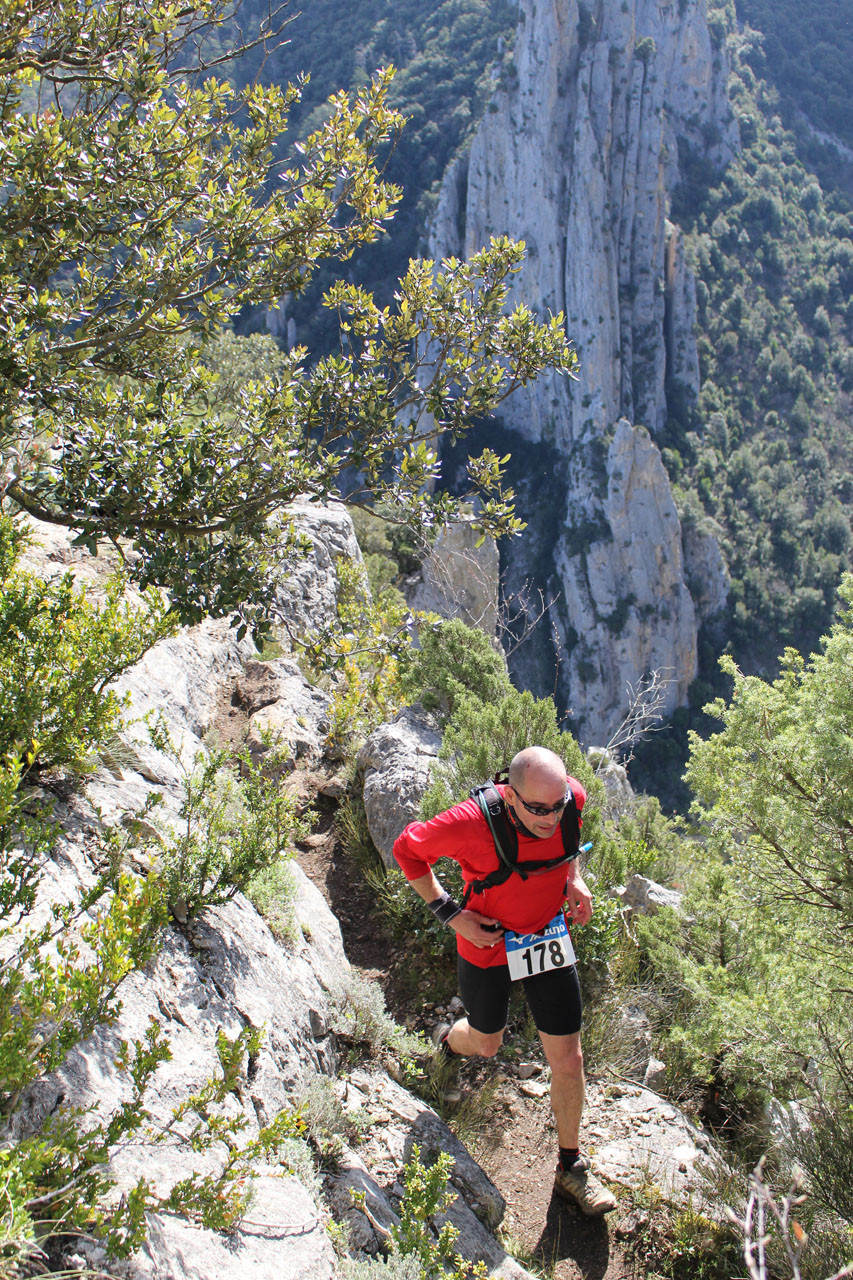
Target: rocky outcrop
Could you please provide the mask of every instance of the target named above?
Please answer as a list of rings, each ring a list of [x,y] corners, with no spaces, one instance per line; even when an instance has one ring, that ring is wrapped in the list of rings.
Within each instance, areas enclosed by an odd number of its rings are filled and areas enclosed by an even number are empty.
[[[429,784],[431,767],[441,746],[441,736],[427,712],[418,706],[404,709],[393,722],[379,726],[367,739],[358,756],[358,765],[364,776],[363,798],[370,835],[386,866],[394,867],[393,843],[406,825],[417,818],[421,800]]]
[[[447,1218],[459,1232],[455,1246],[464,1258],[485,1260],[490,1274],[509,1280],[526,1280],[530,1275],[496,1242],[493,1232],[503,1218],[506,1206],[503,1196],[458,1140],[448,1130],[432,1109],[382,1074],[360,1070],[350,1074],[342,1097],[345,1111],[368,1117],[368,1134],[358,1153],[348,1152],[343,1160],[340,1173],[332,1180],[331,1197],[338,1213],[357,1233],[364,1253],[377,1253],[384,1242],[384,1231],[397,1221],[402,1187],[388,1182],[388,1171],[400,1168],[411,1158],[413,1144],[418,1146],[423,1162],[430,1163],[443,1150],[455,1160],[449,1186],[458,1194],[447,1210]],[[364,1190],[373,1223],[352,1206],[349,1189]]]
[[[287,865],[291,927],[281,943],[243,894],[164,930],[160,948],[144,972],[134,972],[120,985],[121,1015],[72,1050],[57,1071],[33,1084],[0,1136],[8,1142],[36,1132],[69,1105],[105,1120],[130,1096],[130,1080],[115,1067],[122,1043],[143,1039],[154,1020],[165,1030],[172,1056],[158,1067],[145,1097],[146,1120],[113,1151],[109,1169],[120,1195],[144,1178],[163,1195],[180,1179],[218,1173],[224,1148],[200,1149],[188,1139],[191,1119],[160,1141],[177,1105],[222,1072],[218,1039],[252,1029],[261,1033],[260,1047],[250,1055],[222,1105],[227,1118],[243,1123],[240,1141],[251,1138],[283,1110],[292,1112],[317,1076],[335,1077],[340,1059],[334,1030],[343,1000],[353,999],[340,927],[319,891],[292,860]],[[305,682],[291,658],[261,664],[252,645],[226,624],[210,622],[163,641],[121,679],[121,689],[129,695],[128,728],[84,792],[72,792],[54,806],[62,834],[44,865],[39,901],[29,923],[48,923],[51,904],[74,903],[96,880],[97,835],[104,822],[120,823],[156,792],[163,801],[150,816],[161,830],[178,819],[183,772],[236,707],[251,731],[267,711],[290,744],[293,764],[319,764],[326,700]],[[340,1266],[326,1229],[329,1212],[306,1144],[291,1139],[269,1164],[258,1161],[245,1180],[252,1201],[245,1217],[226,1237],[173,1213],[148,1214],[146,1244],[126,1261],[110,1260],[94,1238],[68,1236],[60,1261],[70,1269],[136,1280],[332,1280]],[[403,1171],[416,1141],[427,1152],[449,1151],[455,1159],[451,1179],[458,1196],[448,1215],[460,1228],[459,1246],[468,1258],[485,1258],[491,1269],[510,1280],[529,1280],[493,1237],[505,1205],[499,1192],[436,1114],[374,1065],[371,1072],[352,1072],[340,1091],[370,1117],[371,1129],[360,1152],[347,1152],[348,1168],[361,1168],[363,1185],[389,1199],[389,1224],[398,1213]],[[97,559],[79,555],[61,537],[28,559],[31,570],[79,569],[96,588],[105,568]],[[177,751],[163,751],[147,736],[141,716],[160,713]],[[348,554],[346,526],[336,516],[314,513],[340,554]],[[309,582],[334,586],[334,551]],[[131,860],[131,869],[143,872],[155,853]],[[345,1219],[353,1205],[345,1194],[339,1214]],[[438,749],[425,735],[425,754]]]
[[[458,522],[449,526],[438,535],[418,574],[413,576],[404,584],[407,602],[412,609],[433,612],[446,619],[458,618],[469,627],[477,628],[494,638],[497,628],[499,600],[499,554],[494,540],[488,537],[478,546],[478,536],[469,524]]]
[[[730,587],[730,580],[717,535],[719,531],[714,522],[707,518],[700,522],[691,520],[682,522],[682,540],[686,580],[698,615],[702,622],[713,622],[720,619],[727,604]]]
[[[684,896],[679,891],[667,888],[639,874],[633,874],[625,886],[617,886],[611,892],[611,896],[618,900],[628,912],[639,915],[650,916],[665,908],[680,910]]]
[[[667,711],[682,703],[695,670],[697,617],[686,583],[679,525],[664,468],[652,439],[666,421],[668,396],[696,398],[699,375],[694,334],[695,292],[677,227],[670,219],[670,196],[680,176],[679,157],[685,147],[722,166],[739,143],[734,118],[725,96],[726,54],[709,35],[703,0],[625,0],[624,4],[565,0],[521,0],[514,69],[505,76],[474,138],[467,166],[459,159],[447,174],[432,226],[431,254],[471,253],[499,233],[526,241],[529,255],[514,290],[539,312],[563,312],[582,361],[577,382],[547,376],[506,402],[501,422],[528,441],[549,441],[567,460],[567,490],[551,518],[559,525],[554,581],[562,596],[551,617],[557,617],[561,656],[559,694],[586,741],[605,741],[626,708],[625,680],[634,684],[651,669],[670,669]]]
[[[666,680],[663,711],[668,714],[686,701],[687,688],[697,671],[697,622],[692,599],[684,579],[680,523],[659,451],[644,428],[632,426],[624,417],[616,424],[606,456],[606,490],[599,499],[587,491],[582,504],[587,513],[586,537],[568,536],[556,550],[557,570],[563,585],[565,612],[557,608],[557,618],[565,649],[569,688],[580,692],[583,702],[572,701],[573,714],[582,725],[583,734],[606,740],[625,714],[628,688],[655,670]]]
[[[286,509],[297,532],[310,548],[308,554],[295,553],[282,565],[279,573],[274,612],[282,645],[289,649],[300,636],[320,630],[334,618],[338,599],[339,583],[336,565],[341,558],[361,564],[362,558],[349,512],[342,503],[317,504],[304,501],[292,504]]]
[[[615,1084],[590,1089],[590,1121],[582,1135],[586,1146],[592,1151],[597,1171],[608,1180],[624,1187],[638,1189],[653,1183],[666,1199],[677,1204],[690,1204],[701,1211],[715,1213],[718,1209],[707,1201],[708,1174],[722,1165],[707,1135],[689,1121],[678,1109],[644,1086]]]
[[[616,822],[635,808],[636,802],[635,793],[628,779],[626,768],[606,749],[598,747],[589,747],[586,753],[587,761],[598,779],[603,782],[605,795],[602,816],[607,820]]]

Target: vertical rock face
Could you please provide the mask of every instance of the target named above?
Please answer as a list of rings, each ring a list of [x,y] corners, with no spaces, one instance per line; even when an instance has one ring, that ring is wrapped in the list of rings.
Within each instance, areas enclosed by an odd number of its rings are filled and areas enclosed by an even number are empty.
[[[508,402],[503,423],[530,441],[547,441],[568,459],[569,481],[556,557],[563,602],[558,628],[566,643],[560,688],[586,740],[608,735],[625,705],[624,677],[639,679],[650,662],[673,668],[672,705],[682,700],[695,670],[696,615],[683,578],[680,528],[658,451],[645,433],[631,432],[635,423],[656,435],[666,423],[668,393],[695,398],[700,380],[694,335],[696,290],[685,264],[678,229],[668,218],[672,191],[679,179],[679,148],[687,146],[722,167],[737,147],[736,127],[725,96],[726,52],[713,46],[702,0],[521,0],[514,72],[494,97],[472,144],[468,167],[459,161],[449,170],[433,222],[431,251],[435,257],[474,251],[498,233],[527,241],[528,258],[515,289],[539,313],[562,311],[582,361],[578,381],[546,377]],[[616,611],[627,618],[615,641],[601,626]]]
[[[571,714],[581,723],[584,738],[609,738],[626,711],[626,690],[648,672],[659,671],[667,682],[664,711],[670,713],[683,703],[697,667],[697,623],[693,602],[684,580],[680,524],[660,454],[643,427],[634,427],[624,418],[619,421],[607,452],[607,491],[600,505],[602,519],[597,527],[590,521],[585,544],[564,542],[557,550],[557,571],[563,583],[563,597],[574,633],[562,635],[571,692],[581,705],[570,705]]]

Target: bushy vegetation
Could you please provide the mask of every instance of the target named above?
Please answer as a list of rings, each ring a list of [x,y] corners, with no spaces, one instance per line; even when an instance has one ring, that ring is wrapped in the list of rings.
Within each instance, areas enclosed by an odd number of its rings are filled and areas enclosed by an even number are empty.
[[[483,1262],[473,1263],[462,1258],[453,1248],[460,1232],[446,1218],[439,1228],[433,1222],[437,1215],[443,1215],[457,1195],[447,1187],[454,1159],[448,1153],[440,1152],[429,1166],[422,1161],[419,1147],[415,1143],[404,1173],[404,1194],[399,1222],[391,1229],[391,1240],[394,1253],[418,1258],[422,1280],[440,1280],[448,1274],[456,1280],[484,1280],[487,1265]]]
[[[814,1237],[804,1256],[803,1275],[821,1276],[849,1261],[853,1240],[848,1159],[853,1091],[850,1074],[849,931],[853,917],[849,847],[853,821],[849,725],[853,716],[853,578],[842,583],[840,618],[809,659],[790,649],[783,655],[781,673],[772,683],[742,673],[730,659],[724,660],[733,682],[732,695],[708,709],[723,725],[705,741],[694,735],[688,772],[702,844],[697,849],[681,913],[665,912],[635,922],[636,966],[633,974],[654,1023],[674,1095],[685,1097],[754,1161],[768,1143],[763,1107],[770,1098],[798,1100],[810,1122],[775,1156],[782,1184],[795,1158],[806,1172],[807,1200],[798,1211]]]
[[[235,753],[220,748],[198,755],[187,765],[162,725],[152,727],[152,743],[174,760],[182,777],[182,795],[177,824],[157,849],[163,882],[170,908],[182,924],[208,907],[224,903],[255,881],[257,877],[283,863],[292,851],[294,842],[308,833],[310,813],[298,814],[296,798],[282,787],[282,775],[290,757],[287,748],[272,748],[257,762],[246,748]]]
[[[830,622],[839,576],[850,563],[850,475],[853,470],[848,425],[852,385],[849,353],[852,317],[849,304],[853,264],[853,228],[846,200],[822,187],[798,157],[795,139],[779,118],[772,90],[753,70],[756,46],[750,33],[730,33],[733,62],[729,91],[740,129],[743,150],[711,186],[690,156],[684,155],[686,181],[674,199],[674,215],[688,231],[687,244],[698,282],[701,391],[695,408],[672,399],[663,455],[680,493],[681,516],[688,524],[714,521],[732,579],[730,632],[736,658],[754,669],[769,671],[786,642],[811,649]]]
[[[26,763],[24,775],[55,767],[84,768],[111,739],[120,721],[122,700],[108,686],[175,626],[165,603],[153,594],[134,608],[126,602],[124,576],[115,574],[98,597],[75,585],[71,573],[48,581],[15,565],[27,537],[26,528],[0,512],[0,757],[15,754]]]
[[[848,83],[853,46],[849,7],[841,0],[735,0],[738,17],[762,34],[763,72],[778,90],[788,124],[795,124],[797,115],[803,113],[814,128],[834,135],[848,146],[853,145],[853,120]]]
[[[421,625],[418,638],[419,647],[409,653],[402,686],[412,701],[418,701],[428,710],[436,712],[440,723],[445,724],[453,718],[464,698],[478,701],[483,705],[495,704],[512,692],[504,657],[485,633],[454,619]]]
[[[387,1011],[381,986],[355,973],[346,973],[331,993],[335,1031],[351,1046],[356,1054],[364,1054],[373,1058],[391,1055],[399,1065],[425,1049],[421,1038],[405,1031]]]
[[[365,567],[357,561],[339,557],[336,562],[337,591],[336,614],[320,631],[302,637],[301,648],[303,670],[328,691],[331,699],[328,741],[348,757],[352,757],[371,730],[384,720],[391,718],[401,704],[402,692],[400,669],[411,643],[405,601],[390,585],[373,597]]]
[[[563,759],[568,772],[584,784],[594,797],[601,789],[601,783],[596,783],[575,737],[559,729],[557,710],[552,698],[535,699],[532,694],[511,689],[499,700],[492,702],[480,700],[475,691],[459,699],[445,727],[438,762],[430,788],[423,800],[422,811],[424,817],[429,817],[467,797],[472,787],[507,767],[515,754],[527,746],[535,744],[547,747]],[[584,834],[586,839],[595,838],[586,828]]]
[[[266,628],[283,555],[300,551],[284,508],[291,499],[340,494],[346,469],[373,501],[388,500],[417,526],[445,518],[457,504],[427,487],[436,466],[429,435],[461,431],[545,367],[574,367],[559,318],[541,325],[523,306],[504,314],[510,279],[524,251],[501,239],[467,263],[409,264],[384,308],[355,284],[329,280],[323,301],[343,342],[309,368],[302,345],[281,356],[264,375],[220,406],[206,348],[247,306],[272,306],[302,291],[323,262],[339,265],[380,235],[400,195],[380,170],[403,118],[388,102],[393,73],[382,69],[351,95],[338,94],[297,150],[287,145],[299,87],[255,82],[238,89],[216,76],[200,48],[234,15],[229,0],[207,0],[196,9],[138,0],[81,7],[57,0],[34,8],[3,0],[2,115],[0,238],[0,435],[6,496],[37,517],[75,529],[90,549],[105,541],[130,543],[129,574],[141,585],[166,587],[183,621],[231,614],[258,632]],[[476,515],[484,528],[516,527],[491,456],[472,465],[485,500]],[[267,15],[257,39],[270,54],[280,36]]]

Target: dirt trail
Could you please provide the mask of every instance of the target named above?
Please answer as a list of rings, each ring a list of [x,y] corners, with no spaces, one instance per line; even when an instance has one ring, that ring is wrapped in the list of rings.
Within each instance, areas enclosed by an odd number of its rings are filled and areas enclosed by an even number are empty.
[[[521,1263],[558,1280],[637,1280],[638,1268],[628,1259],[625,1243],[633,1228],[628,1202],[602,1220],[587,1219],[576,1209],[551,1193],[557,1144],[547,1094],[547,1076],[538,1044],[519,1038],[511,1062],[466,1062],[460,1070],[460,1136],[508,1201],[502,1236],[505,1246]],[[382,985],[389,1010],[398,1021],[415,1029],[430,1031],[446,1007],[432,1002],[427,993],[412,997],[410,982],[393,960],[393,947],[379,932],[381,925],[373,915],[373,895],[336,842],[332,828],[320,829],[297,855],[301,867],[323,893],[340,922],[347,955],[355,968]]]

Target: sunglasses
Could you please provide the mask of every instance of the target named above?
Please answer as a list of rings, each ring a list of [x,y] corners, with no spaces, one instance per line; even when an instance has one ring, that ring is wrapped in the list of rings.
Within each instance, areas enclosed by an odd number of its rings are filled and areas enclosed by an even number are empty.
[[[562,812],[569,802],[569,794],[568,790],[563,800],[552,806],[548,806],[535,803],[530,803],[524,800],[514,787],[513,789],[517,798],[528,811],[536,816],[545,817],[553,815]]]

